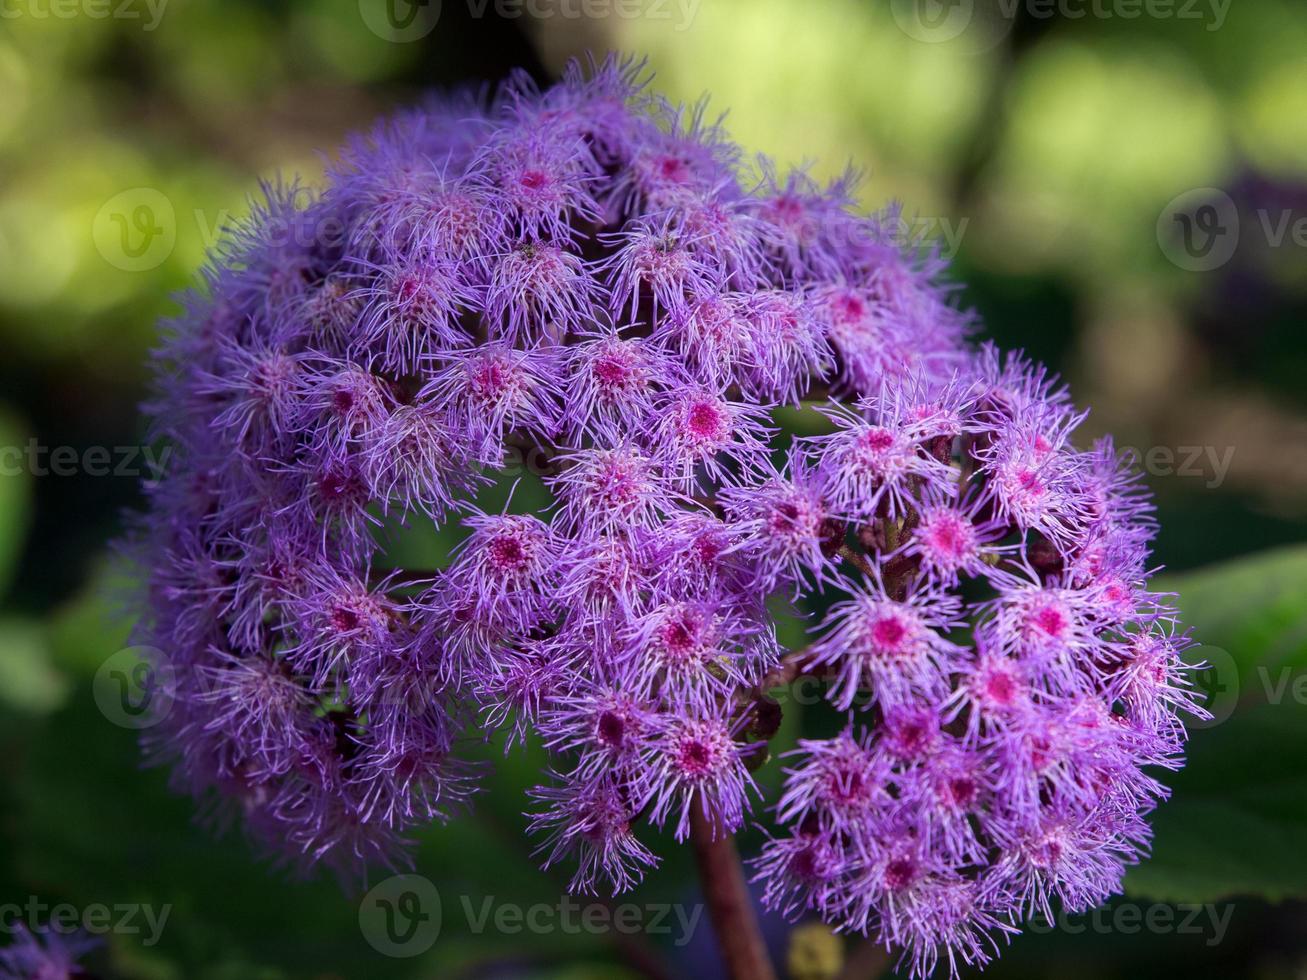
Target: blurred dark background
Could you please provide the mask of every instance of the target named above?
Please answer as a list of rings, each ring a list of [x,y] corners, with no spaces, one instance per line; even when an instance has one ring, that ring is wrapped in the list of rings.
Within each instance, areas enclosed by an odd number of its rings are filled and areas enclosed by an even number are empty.
[[[1093,406],[1087,428],[1140,451],[1163,519],[1156,560],[1177,572],[1303,539],[1307,497],[1307,9],[1299,0],[1178,0],[1174,5],[1000,0],[829,0],[426,0],[304,0],[88,0],[63,7],[44,0],[6,0],[0,33],[0,445],[23,450],[0,459],[0,899],[172,903],[171,923],[158,946],[116,934],[98,956],[110,974],[134,977],[627,976],[652,955],[683,976],[717,969],[703,933],[683,950],[654,938],[637,952],[608,936],[473,935],[447,922],[454,894],[555,902],[559,884],[535,872],[520,836],[521,785],[539,760],[488,753],[506,784],[481,822],[429,835],[419,867],[446,894],[446,933],[429,956],[413,961],[381,959],[359,939],[355,905],[329,883],[292,884],[253,861],[239,839],[215,844],[155,772],[139,772],[132,733],[104,724],[86,682],[126,633],[105,621],[114,599],[105,547],[139,497],[134,475],[93,475],[86,450],[138,446],[146,353],[175,291],[187,285],[223,226],[245,212],[260,179],[294,172],[319,181],[324,148],[432,87],[487,85],[516,67],[547,83],[571,56],[614,49],[647,55],[661,91],[687,101],[706,93],[745,148],[831,177],[851,162],[865,171],[864,204],[904,201],[909,233],[951,254],[963,295],[1001,346],[1022,347],[1067,377],[1079,404]],[[1179,930],[1063,929],[1018,940],[988,977],[1129,977],[1182,970],[1194,976],[1307,977],[1302,907],[1237,899],[1219,942]],[[635,901],[693,901],[693,884],[681,859]],[[59,446],[80,462],[60,476],[50,454]]]

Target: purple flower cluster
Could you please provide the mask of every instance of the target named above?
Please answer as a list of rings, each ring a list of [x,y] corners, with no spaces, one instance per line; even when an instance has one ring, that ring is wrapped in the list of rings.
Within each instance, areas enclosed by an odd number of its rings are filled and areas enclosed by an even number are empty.
[[[347,147],[320,196],[278,187],[208,271],[162,348],[153,421],[177,451],[139,538],[150,591],[145,635],[176,667],[172,709],[149,741],[187,789],[234,815],[273,853],[350,870],[401,857],[412,829],[459,809],[478,782],[458,751],[470,734],[495,728],[545,745],[553,759],[531,820],[546,863],[570,861],[576,891],[628,888],[659,859],[636,834],[644,821],[686,838],[693,818],[729,834],[759,808],[752,772],[767,757],[766,693],[804,673],[818,677],[846,728],[835,739],[800,741],[755,872],[769,905],[905,948],[916,973],[984,961],[1024,916],[1100,903],[1147,846],[1146,814],[1167,791],[1147,771],[1177,767],[1185,736],[1178,711],[1197,712],[1179,653],[1187,643],[1164,596],[1146,591],[1152,521],[1146,495],[1108,440],[1080,452],[1069,437],[1083,417],[1041,367],[969,341],[974,322],[953,303],[938,259],[899,247],[896,214],[857,215],[849,179],[828,186],[744,164],[716,124],[647,93],[633,66],[609,60],[543,91],[514,78],[489,102],[443,102],[402,114]],[[484,513],[477,493],[522,446],[538,449],[552,506],[542,513]],[[386,570],[384,527],[458,526],[462,542],[439,571]],[[811,647],[787,653],[776,641],[774,611],[790,602],[827,611]],[[789,438],[772,413],[786,404],[810,413],[825,434]]]
[[[32,930],[21,922],[12,927],[12,941],[8,947],[0,950],[0,980],[74,980],[92,975],[80,968],[79,961],[102,945],[102,940],[88,935],[84,931],[60,932],[47,928]]]

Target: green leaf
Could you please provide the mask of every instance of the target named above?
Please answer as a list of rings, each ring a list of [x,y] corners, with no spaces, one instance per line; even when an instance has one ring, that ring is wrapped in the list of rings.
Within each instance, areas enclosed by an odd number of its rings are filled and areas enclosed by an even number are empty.
[[[1252,895],[1275,901],[1307,894],[1307,756],[1307,558],[1307,547],[1279,550],[1164,581],[1162,588],[1178,593],[1183,622],[1191,626],[1200,645],[1186,656],[1213,665],[1199,678],[1215,720],[1193,728],[1186,768],[1168,779],[1175,795],[1154,814],[1155,843],[1152,857],[1126,875],[1127,892],[1173,902],[1207,902],[1234,895]]]

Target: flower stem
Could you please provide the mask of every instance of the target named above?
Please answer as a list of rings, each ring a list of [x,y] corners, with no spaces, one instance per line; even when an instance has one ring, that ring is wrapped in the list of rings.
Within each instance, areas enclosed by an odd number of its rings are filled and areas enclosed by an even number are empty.
[[[712,823],[698,805],[691,807],[691,838],[698,867],[701,886],[721,952],[732,980],[775,980],[775,973],[769,958],[732,835]]]
[[[861,571],[867,575],[872,574],[870,565],[866,556],[858,553],[846,544],[841,547],[838,553],[841,557],[855,565]]]

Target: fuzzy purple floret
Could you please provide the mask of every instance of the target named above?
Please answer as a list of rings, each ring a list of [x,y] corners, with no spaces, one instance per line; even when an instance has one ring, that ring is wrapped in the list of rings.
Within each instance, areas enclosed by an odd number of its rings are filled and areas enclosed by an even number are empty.
[[[1148,770],[1176,768],[1186,734],[1177,714],[1197,709],[1179,653],[1188,644],[1164,595],[1147,592],[1150,503],[1108,440],[1082,452],[1070,440],[1083,416],[1040,366],[971,342],[973,319],[955,306],[939,260],[898,247],[896,212],[859,217],[848,178],[826,186],[761,165],[750,175],[717,125],[647,93],[633,66],[609,60],[543,91],[514,78],[488,103],[440,103],[402,114],[348,145],[319,196],[277,188],[213,263],[161,350],[152,419],[177,452],[138,537],[150,582],[145,638],[174,665],[173,708],[148,741],[185,787],[234,816],[274,854],[351,871],[402,860],[412,831],[463,806],[479,775],[458,757],[468,730],[506,726],[510,740],[536,738],[552,753],[551,782],[534,793],[545,864],[572,861],[577,891],[628,888],[658,859],[635,835],[644,821],[686,836],[693,807],[730,832],[756,811],[757,701],[783,660],[768,603],[816,597],[828,612],[800,669],[826,679],[825,695],[848,725],[837,738],[799,743],[754,872],[770,906],[902,946],[914,971],[986,961],[1025,916],[1102,902],[1148,846],[1146,815],[1167,792]],[[538,447],[552,510],[487,515],[473,501],[512,449]],[[443,570],[386,572],[383,526],[459,523],[466,537]],[[803,403],[824,412],[826,434],[781,439],[771,411]]]
[[[103,944],[103,940],[89,935],[81,930],[57,931],[49,927],[32,930],[21,922],[10,927],[11,942],[6,948],[0,949],[0,980],[73,980],[91,975],[80,968],[80,961]]]

